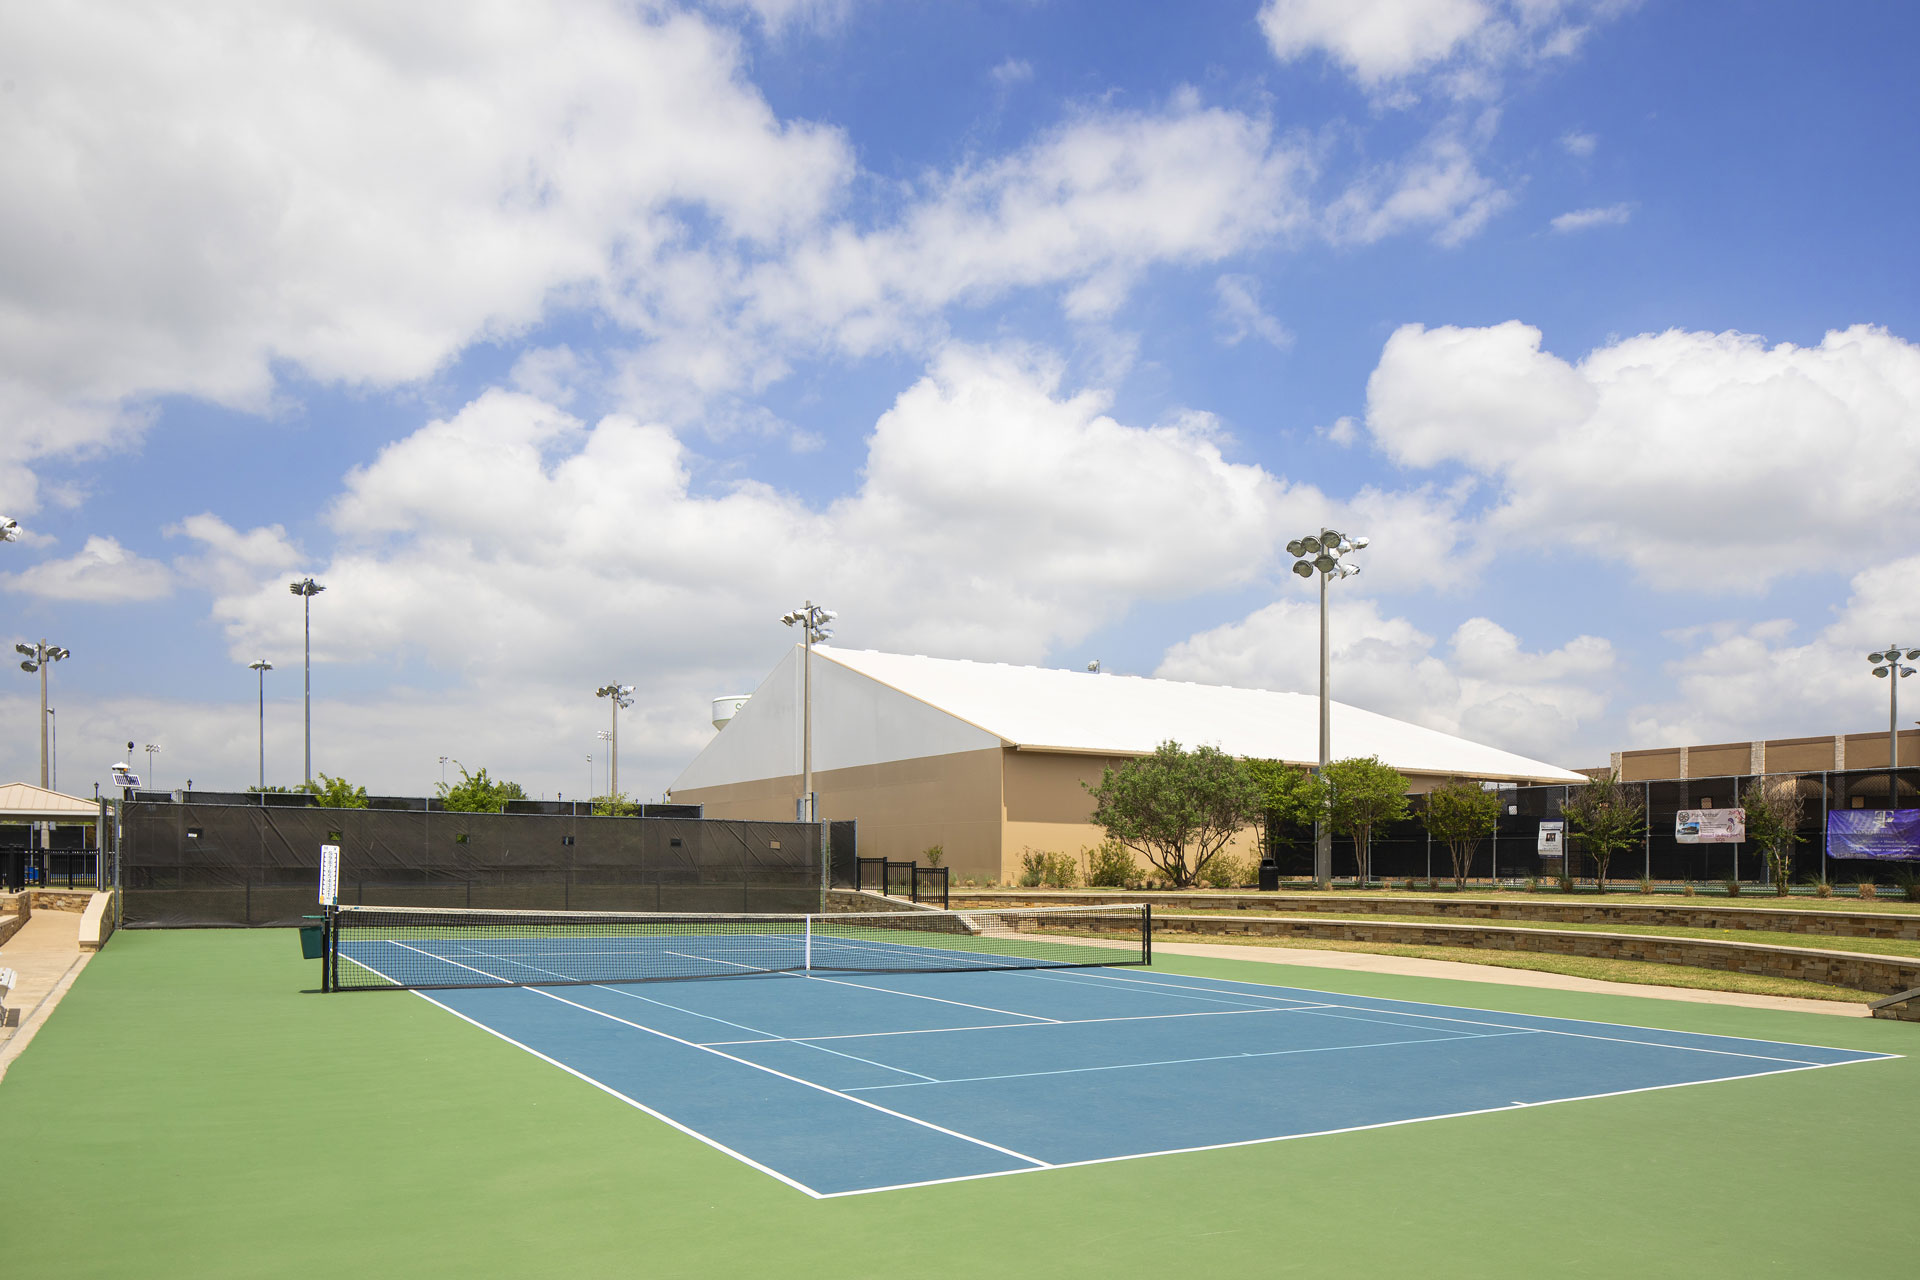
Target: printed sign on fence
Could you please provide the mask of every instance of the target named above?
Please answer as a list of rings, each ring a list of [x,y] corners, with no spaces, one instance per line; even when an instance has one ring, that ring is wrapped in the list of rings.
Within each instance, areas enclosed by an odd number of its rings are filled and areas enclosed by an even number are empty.
[[[1868,859],[1920,860],[1920,810],[1858,810],[1831,810],[1827,816],[1826,844],[1828,856],[1833,858]]]
[[[1745,841],[1745,812],[1743,808],[1681,810],[1676,813],[1675,839],[1680,844],[1711,843],[1737,843]]]
[[[340,864],[340,846],[332,844],[322,844],[321,849],[321,864],[319,894],[319,904],[326,906],[337,906]]]
[[[1565,824],[1564,820],[1543,820],[1540,824],[1538,833],[1537,852],[1541,857],[1560,857],[1564,855],[1564,842]]]

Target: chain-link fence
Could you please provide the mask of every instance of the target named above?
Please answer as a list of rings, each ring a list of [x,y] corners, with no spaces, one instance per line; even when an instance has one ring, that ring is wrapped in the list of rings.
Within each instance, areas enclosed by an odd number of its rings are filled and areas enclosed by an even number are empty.
[[[134,802],[122,806],[124,918],[129,927],[296,924],[316,910],[321,844],[341,846],[341,902],[351,904],[578,910],[697,912],[787,912],[819,910],[825,883],[820,827],[806,824],[660,817],[604,817]]]
[[[1755,774],[1625,783],[1640,793],[1648,821],[1637,848],[1615,855],[1607,871],[1612,880],[1631,880],[1642,876],[1665,882],[1763,881],[1768,873],[1761,851],[1751,844],[1680,843],[1675,832],[1679,810],[1738,807]],[[1791,880],[1823,879],[1842,884],[1865,877],[1885,884],[1897,871],[1920,872],[1920,863],[1828,859],[1825,852],[1826,812],[1839,809],[1910,809],[1920,805],[1920,769],[1883,769],[1764,775],[1769,779],[1791,779],[1802,798],[1802,815],[1792,862]],[[1542,820],[1563,820],[1563,805],[1576,786],[1545,785],[1500,788],[1501,804],[1495,834],[1475,844],[1467,873],[1470,880],[1522,880],[1557,875],[1561,864],[1538,854],[1538,834]],[[1453,866],[1448,846],[1429,837],[1421,820],[1424,796],[1414,796],[1407,819],[1375,829],[1370,849],[1373,879],[1451,879]],[[1284,877],[1311,877],[1313,870],[1312,832],[1273,827],[1272,849]],[[1333,844],[1335,878],[1354,878],[1358,870],[1352,840],[1337,836]],[[1597,867],[1576,841],[1567,855],[1565,871],[1578,879],[1593,879]]]

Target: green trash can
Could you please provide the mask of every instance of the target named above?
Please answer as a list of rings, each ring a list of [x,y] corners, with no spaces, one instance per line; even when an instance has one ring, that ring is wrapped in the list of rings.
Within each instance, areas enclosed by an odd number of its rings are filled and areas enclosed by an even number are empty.
[[[299,929],[302,958],[310,960],[324,958],[324,926],[319,924],[312,925],[304,925]]]

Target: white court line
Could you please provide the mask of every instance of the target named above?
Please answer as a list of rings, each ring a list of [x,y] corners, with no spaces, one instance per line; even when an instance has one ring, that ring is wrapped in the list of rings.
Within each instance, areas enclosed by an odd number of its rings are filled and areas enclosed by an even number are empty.
[[[629,1027],[774,1076],[881,1113],[1020,1160],[1038,1168],[1055,1167],[1049,1163],[977,1137],[855,1097],[845,1092],[706,1046],[670,1034],[567,999],[547,989],[530,987],[525,990]]]
[[[421,990],[411,993],[466,1022],[548,1063],[706,1145],[815,1199],[824,1199],[827,1195],[779,1171],[757,1161],[737,1150],[651,1107],[599,1080],[439,1001]]]
[[[1530,1034],[1527,1030],[1509,1032],[1456,1034],[1418,1039],[1271,1051],[1245,1052],[1166,1060],[1136,1062],[959,1078],[929,1080],[931,1084],[955,1084],[1127,1070],[1164,1066],[1337,1052],[1409,1045],[1443,1043]],[[885,1084],[859,1087],[850,1091],[854,1092],[923,1087],[915,1084]]]
[[[710,1021],[765,1036],[771,1037],[771,1033],[761,1028],[735,1022],[712,1015],[704,1014],[661,1000],[639,994],[622,988],[601,983],[594,983],[589,981],[581,984],[607,991],[612,994],[634,999]],[[912,1071],[821,1046],[809,1046],[821,1052],[901,1074],[912,1076],[921,1081],[931,1082],[934,1078]],[[482,952],[476,953],[469,953],[481,955],[490,960],[498,960],[505,963],[531,969],[557,977],[572,980],[571,975],[565,973],[505,957]],[[641,1024],[625,1023],[631,1026],[638,1026]],[[682,1041],[682,1043],[696,1044],[696,1042]],[[394,945],[407,946],[407,944],[397,943]],[[460,965],[465,969],[473,966]],[[587,1008],[588,1006],[576,1005],[576,1007]],[[571,1001],[563,1001],[569,1004],[576,1003]],[[625,1020],[615,1018],[615,1020],[625,1022]],[[549,993],[538,991],[543,995]],[[669,951],[669,954],[680,955]],[[607,1014],[602,1016],[614,1017]],[[666,1033],[655,1032],[662,1035]],[[476,969],[475,972],[483,972]],[[419,949],[408,947],[413,950]]]
[[[844,979],[822,977],[816,973],[809,972],[799,975],[809,980],[952,1005],[1011,1016],[1035,1019],[1035,1025],[1058,1024],[1060,1020],[1038,1015],[962,1001],[897,990]]]
[[[1354,1013],[1368,1013],[1483,1026],[1494,1026],[1509,1030],[1530,1030],[1547,1034],[1648,1047],[1816,1066],[1842,1065],[1846,1063],[1817,1063],[1789,1057],[1749,1053],[1623,1037],[1604,1036],[1549,1027],[1517,1027],[1513,1024],[1392,1009],[1373,1008],[1362,1005],[1346,1005],[1333,1001],[1326,1006],[1326,1010],[1339,1010]],[[1791,1047],[1824,1049],[1831,1052],[1858,1053],[1864,1055],[1848,1061],[1860,1061],[1899,1057],[1903,1055],[1882,1054],[1812,1045],[1796,1045],[1791,1042],[1757,1040],[1750,1042]],[[1584,1019],[1558,1018],[1550,1015],[1504,1014],[1509,1017],[1538,1018],[1544,1021],[1568,1021],[1633,1030],[1650,1031],[1658,1029]],[[1180,988],[1181,984],[1162,983],[1104,972],[1096,976],[1115,982],[1124,982],[1155,989]],[[1665,1034],[1710,1036],[1719,1039],[1743,1040],[1748,1038],[1695,1032],[1673,1031]],[[1465,1012],[1486,1013],[1495,1017],[1503,1016],[1501,1012],[1461,1006]],[[1248,998],[1292,999],[1281,995],[1264,996],[1249,991]],[[1420,1003],[1390,1001],[1385,998],[1375,998],[1387,1003]],[[1323,1011],[1322,1016],[1337,1017],[1338,1014]]]
[[[1830,1046],[1793,1046],[1793,1042],[1763,1041],[1759,1043],[1781,1044],[1793,1047],[1820,1048],[1835,1052],[1847,1052],[1857,1056],[1844,1061],[1790,1065],[1768,1070],[1759,1070],[1731,1076],[1640,1087],[1564,1098],[1549,1099],[1528,1103],[1516,1103],[1508,1106],[1476,1109],[1465,1111],[1413,1117],[1369,1124],[1290,1134],[1282,1134],[1222,1143],[1207,1144],[1181,1148],[1173,1148],[1049,1164],[1023,1156],[1018,1157],[1035,1167],[1027,1169],[1014,1169],[988,1173],[941,1178],[830,1192],[820,1192],[790,1177],[770,1168],[695,1130],[643,1104],[579,1071],[545,1055],[489,1027],[451,1009],[422,992],[416,991],[417,995],[438,1007],[451,1012],[496,1037],[523,1049],[600,1089],[620,1099],[705,1144],[773,1177],[778,1181],[817,1199],[840,1198],[896,1190],[901,1190],[1029,1173],[1045,1168],[1073,1168],[1151,1158],[1166,1155],[1186,1154],[1289,1141],[1300,1138],[1320,1137],[1394,1127],[1430,1121],[1491,1114],[1563,1103],[1593,1100],[1690,1087],[1696,1085],[1721,1083],[1744,1079],[1753,1079],[1780,1074],[1789,1074],[1838,1066],[1852,1065],[1857,1062],[1896,1059],[1905,1055],[1890,1054],[1864,1051],[1834,1049]],[[1101,979],[1117,982],[1123,982],[1151,988],[1166,993],[1181,991],[1213,991],[1219,994],[1237,994],[1245,997],[1287,1002],[1296,1005],[1300,1003],[1300,997],[1255,990],[1238,990],[1232,991],[1222,988],[1194,987],[1183,983],[1164,983],[1124,977],[1103,971],[1096,971],[1083,975],[1073,975],[1077,979],[1093,978],[1096,986]],[[864,1100],[850,1097],[805,1081],[797,1082],[863,1105],[872,1105]],[[348,954],[350,961],[391,981],[390,977],[371,965]],[[1617,1026],[1633,1030],[1650,1030],[1599,1020],[1583,1019],[1592,1025]],[[1056,980],[1071,980],[1065,975],[1050,975],[1029,971],[1029,976],[1043,976],[1052,977]],[[1498,1015],[1503,1011],[1486,1010],[1473,1007],[1461,1007],[1470,1012],[1481,1012]],[[1230,980],[1211,980],[1230,982],[1234,988],[1256,987],[1261,984],[1234,983]],[[665,1035],[635,1024],[628,1024],[657,1035]],[[971,1142],[981,1141],[962,1134],[953,1134]],[[756,1069],[769,1070],[771,1074],[785,1075],[747,1062]],[[1510,1024],[1495,1024],[1508,1031],[1515,1030]],[[1339,1008],[1354,1008],[1354,1006],[1331,1005],[1322,1007]],[[1275,1009],[1274,1012],[1309,1011],[1305,1009],[1295,1010]],[[1524,1017],[1549,1017],[1546,1015],[1512,1015]],[[1325,996],[1333,993],[1314,991],[1314,995]],[[1677,1032],[1673,1034],[1708,1034],[1700,1033]],[[1776,1059],[1776,1061],[1795,1062],[1791,1059]],[[1371,1012],[1392,1012],[1387,1010],[1367,1010]],[[1622,1041],[1626,1043],[1644,1043],[1648,1042]],[[875,1107],[874,1109],[886,1112],[885,1108]],[[1677,1047],[1656,1044],[1656,1047]],[[1291,988],[1300,991],[1310,990],[1302,988]],[[548,995],[543,990],[535,994]],[[722,1057],[731,1057],[731,1055],[715,1054]],[[433,958],[431,953],[421,952]],[[1735,1040],[1740,1037],[1724,1037]],[[1446,1043],[1450,1041],[1440,1041],[1434,1043]],[[1009,1024],[1014,1025],[1035,1025],[1031,1024]],[[902,1117],[912,1121],[912,1117]],[[922,1124],[927,1122],[913,1121]],[[574,1002],[561,1001],[570,1004]]]
[[[1261,1008],[1210,1010],[1185,1013],[1123,1016],[1080,1019],[1064,1019],[1049,1023],[1005,1023],[822,1035],[812,1036],[779,1037],[773,1040],[755,1040],[706,1042],[719,1045],[741,1045],[791,1040],[811,1043],[815,1041],[925,1035],[1004,1029],[1043,1028],[1049,1026],[1074,1026],[1108,1023],[1239,1016],[1250,1014],[1282,1014],[1302,1012],[1329,1006],[1304,1005],[1291,1009]]]
[[[1699,1081],[1687,1081],[1571,1097],[1415,1117],[1323,1130],[1126,1154],[1058,1163],[1050,1167],[1061,1170],[1183,1154],[1189,1154],[1390,1128],[1433,1121],[1506,1113],[1570,1102],[1578,1102],[1793,1073],[1854,1064],[1847,1062],[1785,1067]],[[1037,1170],[1017,1169],[823,1193],[818,1198],[831,1199],[1033,1173]]]

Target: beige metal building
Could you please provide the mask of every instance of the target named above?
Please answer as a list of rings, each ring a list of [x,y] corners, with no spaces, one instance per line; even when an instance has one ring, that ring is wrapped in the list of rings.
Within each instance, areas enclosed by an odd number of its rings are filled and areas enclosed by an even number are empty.
[[[1887,768],[1889,764],[1889,734],[1885,731],[1656,748],[1612,753],[1611,766],[1626,781],[1654,781],[1724,776],[1799,773],[1805,774]],[[1908,729],[1898,732],[1899,761],[1904,768],[1920,764],[1920,730]]]
[[[1097,783],[1106,767],[1152,752],[1162,741],[1214,746],[1238,756],[1310,763],[1318,759],[1318,699],[1312,695],[815,646],[813,661],[813,782],[822,820],[857,819],[861,856],[910,860],[939,843],[954,874],[1008,878],[1027,849],[1072,853],[1100,842],[1085,784]],[[673,782],[671,800],[702,803],[710,817],[792,820],[801,791],[802,649],[796,645],[748,699],[716,699],[717,736]],[[1336,702],[1331,711],[1335,757],[1375,755],[1406,774],[1421,791],[1450,776],[1513,782],[1580,783],[1579,773]]]

